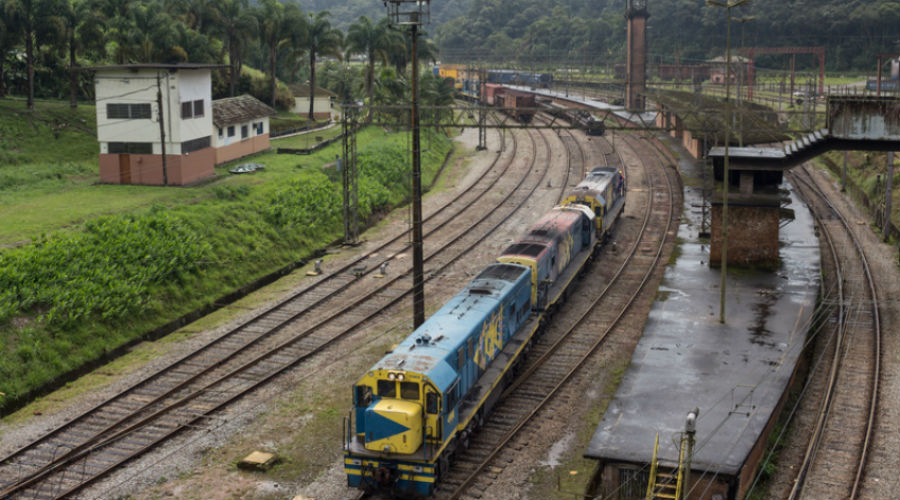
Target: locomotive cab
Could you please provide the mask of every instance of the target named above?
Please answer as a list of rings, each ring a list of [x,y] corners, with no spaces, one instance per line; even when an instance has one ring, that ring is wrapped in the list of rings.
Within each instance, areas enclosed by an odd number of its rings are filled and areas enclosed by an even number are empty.
[[[355,386],[354,402],[357,438],[366,450],[385,455],[411,455],[423,452],[423,445],[440,443],[443,437],[441,393],[428,378],[419,373],[399,370],[386,370],[378,369],[367,373]]]

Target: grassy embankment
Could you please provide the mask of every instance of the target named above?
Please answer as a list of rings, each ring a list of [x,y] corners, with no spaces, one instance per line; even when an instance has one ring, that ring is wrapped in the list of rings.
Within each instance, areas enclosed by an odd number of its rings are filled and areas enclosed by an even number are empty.
[[[887,173],[887,154],[882,152],[850,151],[848,154],[847,185],[855,185],[859,191],[848,187],[848,192],[855,198],[865,197],[871,203],[883,210],[886,195]],[[894,158],[895,163],[892,184],[892,207],[890,218],[895,227],[900,227],[900,167],[898,163],[900,157],[895,153]],[[828,167],[837,182],[841,183],[841,172],[843,168],[843,152],[829,152],[816,160],[819,165]],[[866,200],[856,199],[857,205],[863,207],[867,207]],[[868,209],[873,220],[877,219],[872,209]],[[892,238],[899,237],[893,233]]]
[[[217,178],[201,186],[186,188],[96,184],[97,174],[94,109],[86,105],[72,111],[63,103],[40,103],[35,114],[25,113],[21,101],[0,101],[0,252],[0,393],[0,413],[5,413],[63,375],[102,358],[107,353],[184,314],[197,309],[254,280],[310,255],[342,236],[340,182],[332,164],[340,149],[339,142],[307,157],[261,153],[252,160],[267,165],[264,171],[242,176],[229,175],[225,166],[216,169]],[[370,127],[358,135],[360,204],[362,216],[371,219],[407,198],[406,137]],[[430,184],[451,145],[446,138],[429,136],[423,157],[424,182]]]

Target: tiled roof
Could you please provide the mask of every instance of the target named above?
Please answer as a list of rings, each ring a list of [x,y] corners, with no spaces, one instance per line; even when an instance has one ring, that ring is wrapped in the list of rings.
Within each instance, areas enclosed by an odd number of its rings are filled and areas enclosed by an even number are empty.
[[[216,127],[220,127],[249,121],[258,118],[276,115],[276,111],[253,96],[246,94],[240,96],[215,100],[212,102],[213,114],[213,123]]]

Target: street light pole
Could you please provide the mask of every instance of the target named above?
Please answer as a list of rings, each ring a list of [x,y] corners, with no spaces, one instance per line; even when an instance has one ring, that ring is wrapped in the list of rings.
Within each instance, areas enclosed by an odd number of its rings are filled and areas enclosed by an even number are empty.
[[[726,310],[725,303],[727,267],[728,202],[729,186],[729,147],[732,115],[730,101],[730,82],[731,70],[730,35],[731,9],[746,4],[750,0],[734,0],[726,3],[716,0],[705,0],[708,5],[726,8],[727,13],[726,34],[726,73],[725,77],[726,85],[725,109],[726,113],[723,171],[723,197],[722,220],[722,242],[720,288],[720,323],[726,323]]]
[[[738,87],[737,98],[739,110],[739,125],[740,134],[738,135],[739,143],[739,147],[743,147],[743,138],[744,130],[743,123],[744,115],[742,90],[745,84],[748,84],[744,80],[747,76],[745,65],[747,63],[742,59],[739,64],[740,72],[740,77],[738,80]],[[733,20],[741,24],[741,52],[743,58],[744,48],[744,25],[746,22],[755,20],[755,16],[748,16],[735,18]]]
[[[385,2],[392,23],[411,26],[411,60],[412,68],[411,81],[412,172],[412,206],[413,288],[413,329],[418,328],[425,320],[424,268],[423,241],[420,132],[418,110],[418,72],[417,47],[418,25],[427,24],[429,15],[429,0],[389,0]]]

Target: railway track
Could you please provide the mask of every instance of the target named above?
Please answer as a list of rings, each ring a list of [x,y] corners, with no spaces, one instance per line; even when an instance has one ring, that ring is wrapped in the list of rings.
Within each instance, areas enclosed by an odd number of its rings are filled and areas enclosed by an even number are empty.
[[[830,202],[804,167],[789,177],[810,206],[828,246],[835,269],[835,330],[833,346],[828,347],[832,357],[818,416],[810,434],[810,439],[795,479],[789,498],[841,498],[856,499],[860,490],[871,445],[879,392],[882,331],[875,284],[866,255],[850,224]]]
[[[677,197],[672,184],[673,175],[639,139],[628,138],[641,158],[645,173],[646,185],[628,187],[636,193],[645,189],[648,197],[640,231],[633,234],[623,234],[620,241],[630,248],[619,257],[619,267],[609,281],[597,279],[584,280],[576,292],[579,296],[594,297],[581,311],[566,310],[566,318],[560,317],[536,340],[522,371],[504,392],[498,405],[472,440],[469,448],[461,452],[447,477],[442,480],[436,496],[445,498],[480,497],[522,446],[511,445],[522,430],[540,428],[542,421],[552,419],[556,412],[550,403],[570,396],[565,392],[583,372],[582,368],[605,343],[609,335],[625,316],[659,265],[664,246],[673,234],[671,230],[677,222]]]
[[[213,342],[164,369],[0,461],[0,498],[61,498],[76,492],[179,432],[201,424],[206,417],[332,344],[397,302],[408,293],[409,287],[399,282],[403,273],[368,292],[343,307],[320,308],[315,312],[303,302],[342,302],[340,293],[320,288],[322,282],[335,282],[341,290],[350,288],[344,281],[359,282],[364,275],[347,280],[345,273],[335,272]],[[543,182],[550,165],[535,174],[532,169],[538,156],[534,150],[517,184],[493,209],[480,208],[486,215],[451,238],[445,237],[434,245],[441,249],[428,256],[428,264],[436,272],[458,260],[513,214]],[[296,326],[308,317],[327,317],[306,328]],[[491,189],[485,188],[481,194],[473,195],[476,201]],[[503,214],[499,207],[512,207]],[[495,180],[503,178],[504,174],[496,174]],[[445,208],[434,213],[452,211]],[[374,250],[365,257],[374,257]]]

